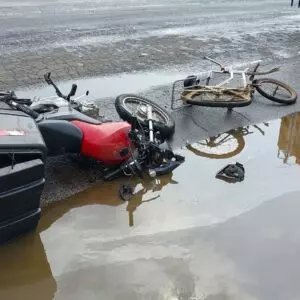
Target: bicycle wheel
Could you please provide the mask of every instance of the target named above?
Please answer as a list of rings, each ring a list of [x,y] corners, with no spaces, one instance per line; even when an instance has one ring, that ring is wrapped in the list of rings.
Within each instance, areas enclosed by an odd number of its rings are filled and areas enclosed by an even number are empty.
[[[186,89],[182,92],[181,99],[186,103],[192,105],[212,107],[217,107],[230,108],[247,106],[251,104],[252,100],[252,95],[253,91],[250,87],[237,89],[231,88],[226,89],[217,87],[199,86],[190,89]]]
[[[172,136],[175,130],[175,122],[171,115],[164,109],[154,102],[150,100],[136,95],[130,94],[125,94],[117,97],[115,102],[115,106],[118,113],[121,118],[126,121],[130,123],[134,117],[137,117],[140,123],[144,126],[148,125],[147,121],[147,117],[146,106],[149,105],[152,107],[153,121],[153,129],[159,131],[164,138],[168,138]]]
[[[286,84],[282,82],[275,79],[265,78],[260,78],[262,79],[257,79],[253,81],[253,85],[260,94],[265,97],[272,101],[282,104],[287,104],[285,105],[293,104],[295,103],[297,98],[297,94],[295,90],[293,88]]]
[[[224,159],[236,156],[238,154],[244,149],[245,145],[245,141],[242,134],[241,130],[232,130],[224,134],[220,134],[212,138],[207,139],[203,141],[187,145],[187,149],[191,151],[195,154],[199,156],[214,159]]]

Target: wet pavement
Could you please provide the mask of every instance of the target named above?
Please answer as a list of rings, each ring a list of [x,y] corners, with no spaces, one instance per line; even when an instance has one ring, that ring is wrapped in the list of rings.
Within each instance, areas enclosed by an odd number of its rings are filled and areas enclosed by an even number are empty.
[[[136,179],[121,179],[112,183],[96,184],[91,188],[59,203],[53,203],[44,208],[41,220],[37,231],[0,248],[0,299],[146,299],[265,300],[295,300],[300,298],[298,253],[300,249],[299,234],[299,213],[300,137],[299,132],[300,114],[294,114],[278,120],[238,129],[211,139],[192,143],[179,151],[186,156],[186,162],[170,175],[154,181],[140,182]],[[215,178],[216,173],[227,164],[238,161],[244,165],[246,172],[245,180],[240,183],[230,184]],[[127,183],[135,187],[135,195],[129,203],[123,203],[118,196],[118,190],[121,183]]]
[[[62,91],[69,92],[72,82],[76,81],[79,87],[78,94],[88,89],[90,93],[87,101],[99,104],[101,117],[118,120],[114,107],[114,98],[120,93],[136,93],[144,95],[170,109],[171,82],[210,67],[201,57],[209,55],[229,65],[244,66],[261,60],[265,68],[281,65],[283,70],[274,76],[291,85],[299,92],[300,88],[298,79],[300,75],[299,46],[299,9],[290,7],[290,3],[279,0],[226,1],[220,0],[199,1],[191,0],[183,2],[178,0],[111,0],[107,1],[59,0],[52,1],[24,0],[3,0],[0,4],[0,89],[19,89],[17,95],[31,97],[36,96],[53,95],[52,89],[44,85],[43,73],[52,71],[53,79],[62,83]],[[277,106],[257,95],[252,106],[236,109],[229,115],[226,109],[198,108],[189,108],[173,113],[176,123],[176,134],[172,143],[175,148],[185,144],[186,140],[195,141],[230,129],[280,117],[291,112],[300,111],[299,100],[296,105],[285,107]],[[80,167],[67,157],[61,157],[53,160],[49,158],[47,181],[43,201],[59,200],[85,189],[96,179],[100,179],[103,171],[93,167]]]
[[[299,56],[299,9],[290,7],[289,1],[275,0],[230,1],[216,0],[199,1],[195,0],[184,1],[176,0],[88,0],[57,0],[53,1],[25,0],[2,0],[0,4],[0,85],[2,89],[14,89],[18,87],[42,83],[45,71],[52,71],[60,80],[93,76],[101,76],[127,72],[156,70],[175,66],[184,71],[190,69],[189,64],[193,65],[198,64],[198,69],[204,66],[199,60],[205,55],[214,55],[226,63],[251,61],[261,59],[274,61]]]
[[[262,97],[256,91],[253,102],[249,107],[236,108],[231,112],[223,108],[191,107],[181,109],[172,113],[176,123],[176,130],[172,142],[173,148],[181,147],[187,141],[191,142],[206,138],[234,128],[278,118],[290,113],[300,111],[300,102],[290,106],[284,106],[276,104]],[[83,95],[88,88],[90,93],[88,97],[81,99],[82,103],[96,103],[99,107],[99,114],[107,119],[120,120],[114,108],[114,101],[116,96],[122,93],[136,93],[155,101],[171,112],[171,100],[172,82],[185,77],[188,73],[182,73],[174,71],[146,72],[138,72],[134,74],[127,74],[104,77],[99,77],[76,80],[78,87],[77,95]],[[62,157],[48,159],[46,185],[42,199],[47,202],[63,199],[87,188],[96,180],[101,179],[104,169],[97,164],[86,164],[76,161],[72,157],[64,156]],[[281,71],[271,75],[275,78],[278,78],[292,86],[300,94],[300,87],[298,79],[300,76],[299,61],[290,59],[281,64],[277,63],[268,64],[262,63],[261,70],[265,70],[280,65]],[[24,97],[35,95],[44,97],[53,95],[53,88],[46,86],[38,88],[17,91],[17,95]],[[68,93],[73,81],[66,81],[59,85],[64,93]],[[242,69],[248,65],[237,66]],[[103,97],[96,97],[101,93]]]

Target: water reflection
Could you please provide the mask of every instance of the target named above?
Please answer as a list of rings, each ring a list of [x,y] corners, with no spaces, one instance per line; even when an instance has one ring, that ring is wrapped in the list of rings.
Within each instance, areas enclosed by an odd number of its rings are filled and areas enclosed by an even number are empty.
[[[261,222],[258,226],[256,210],[267,202],[273,203],[273,199],[299,189],[300,168],[294,165],[282,168],[282,162],[277,157],[277,149],[299,160],[299,129],[300,118],[298,114],[272,122],[235,130],[205,142],[206,149],[199,158],[196,147],[183,151],[187,161],[171,175],[154,180],[122,179],[104,184],[100,183],[85,191],[58,203],[53,203],[45,207],[37,231],[0,248],[0,299],[90,299],[91,292],[103,299],[148,299],[143,296],[154,295],[153,299],[189,299],[204,292],[203,299],[226,299],[227,292],[223,293],[219,278],[225,279],[226,285],[237,291],[236,299],[253,299],[239,297],[246,289],[237,278],[241,278],[240,271],[246,261],[243,274],[264,290],[263,283],[255,281],[260,272],[259,265],[249,271],[247,262],[252,254],[252,265],[262,257],[265,263],[269,252],[256,249],[245,255],[242,248],[237,257],[235,250],[247,242],[258,247],[263,242],[273,250],[268,238],[264,239],[259,228],[269,228],[264,220],[279,220],[270,235],[277,237],[282,231],[290,233],[292,228],[300,228],[292,224],[285,229],[286,221],[282,226],[281,217],[271,218],[268,207],[260,218]],[[214,175],[219,169],[231,161],[232,157],[245,164],[246,177],[243,183],[234,186],[214,179]],[[121,201],[118,190],[123,183],[134,187],[134,193],[130,202]],[[250,214],[249,224],[241,231],[240,221],[245,220],[245,214]],[[294,211],[294,207],[287,210],[285,198],[278,211]],[[220,159],[207,159],[207,155],[217,154]],[[266,281],[270,290],[274,288],[273,283]],[[237,238],[231,234],[239,229]],[[270,266],[267,262],[265,269],[270,270]],[[210,148],[219,148],[213,153]],[[248,232],[252,232],[253,237],[249,238]],[[282,243],[278,240],[278,250]],[[275,261],[281,261],[281,256]]]
[[[208,158],[215,159],[226,159],[237,155],[242,152],[245,147],[245,141],[244,137],[255,132],[255,131],[265,135],[265,131],[261,127],[263,126],[253,125],[231,130],[225,133],[219,134],[213,137],[208,138],[202,141],[197,142],[193,143],[187,145],[187,149],[191,151],[196,155]],[[263,125],[268,127],[270,125],[267,123],[263,123]]]
[[[300,164],[300,113],[286,116],[281,119],[281,123],[278,141],[278,157],[286,164]]]
[[[0,299],[26,300],[37,299],[51,300],[54,296],[57,288],[56,282],[52,275],[51,269],[47,259],[46,253],[39,234],[31,233],[22,238],[0,248]]]
[[[134,211],[143,203],[145,203],[153,201],[159,198],[160,196],[155,194],[162,190],[162,188],[168,184],[177,184],[177,182],[173,180],[172,179],[173,174],[169,174],[160,178],[158,178],[152,181],[146,181],[141,184],[135,188],[133,195],[129,202],[128,202],[126,210],[128,211],[129,217],[129,226],[134,226]],[[150,191],[151,197],[147,197],[143,200],[145,195],[149,194]]]
[[[93,205],[103,205],[115,207],[118,206],[125,206],[128,213],[128,223],[130,227],[134,225],[133,215],[137,208],[144,203],[150,202],[159,198],[159,193],[167,184],[176,184],[177,182],[172,179],[173,174],[169,174],[153,180],[149,179],[146,179],[142,181],[136,178],[131,178],[125,181],[121,179],[112,182],[100,183],[95,185],[87,190],[58,203],[52,203],[44,208],[41,222],[39,227],[41,231],[45,230],[51,226],[56,221],[69,211],[78,207]],[[119,195],[120,186],[124,184],[133,188],[133,194],[129,202],[122,201]]]
[[[265,135],[265,131],[264,127],[269,127],[269,123],[264,123],[260,125],[253,125],[231,130],[225,133],[219,134],[201,141],[192,143],[187,145],[187,149],[199,156],[214,159],[225,159],[237,156],[239,154],[243,151],[246,145],[244,137],[251,134],[258,133]],[[280,128],[278,136],[278,158],[282,160],[284,164],[295,164],[300,165],[300,113],[290,115],[286,116],[281,119]]]
[[[41,239],[40,234],[52,226],[52,224],[61,218],[71,210],[80,207],[95,205],[104,205],[114,207],[124,205],[128,214],[128,220],[129,226],[134,226],[134,213],[139,206],[143,204],[159,198],[159,192],[169,183],[174,184],[178,183],[172,179],[173,174],[169,174],[158,179],[141,181],[135,178],[125,181],[126,184],[132,186],[134,191],[130,202],[125,202],[120,199],[119,194],[119,187],[124,180],[119,180],[103,184],[99,183],[87,190],[67,199],[62,202],[49,204],[48,206],[44,207],[42,217],[36,232],[33,232],[0,248],[0,263],[1,267],[0,278],[0,299],[12,299],[16,300],[21,299],[53,299],[57,288],[56,282],[53,277]]]

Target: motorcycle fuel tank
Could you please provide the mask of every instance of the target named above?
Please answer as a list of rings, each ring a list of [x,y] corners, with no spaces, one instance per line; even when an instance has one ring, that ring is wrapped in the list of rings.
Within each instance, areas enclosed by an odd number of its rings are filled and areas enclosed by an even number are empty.
[[[110,122],[104,123],[97,125],[87,123],[79,121],[72,121],[73,124],[82,131],[83,137],[81,147],[81,154],[93,158],[106,164],[119,164],[128,159],[130,155],[130,144],[131,142],[128,136],[128,134],[131,128],[130,124],[126,122]]]

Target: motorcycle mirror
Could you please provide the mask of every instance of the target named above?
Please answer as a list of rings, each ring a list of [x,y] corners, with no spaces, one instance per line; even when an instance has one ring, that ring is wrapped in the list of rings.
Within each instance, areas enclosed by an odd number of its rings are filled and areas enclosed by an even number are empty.
[[[89,91],[87,89],[86,94],[87,97],[89,95]]]

